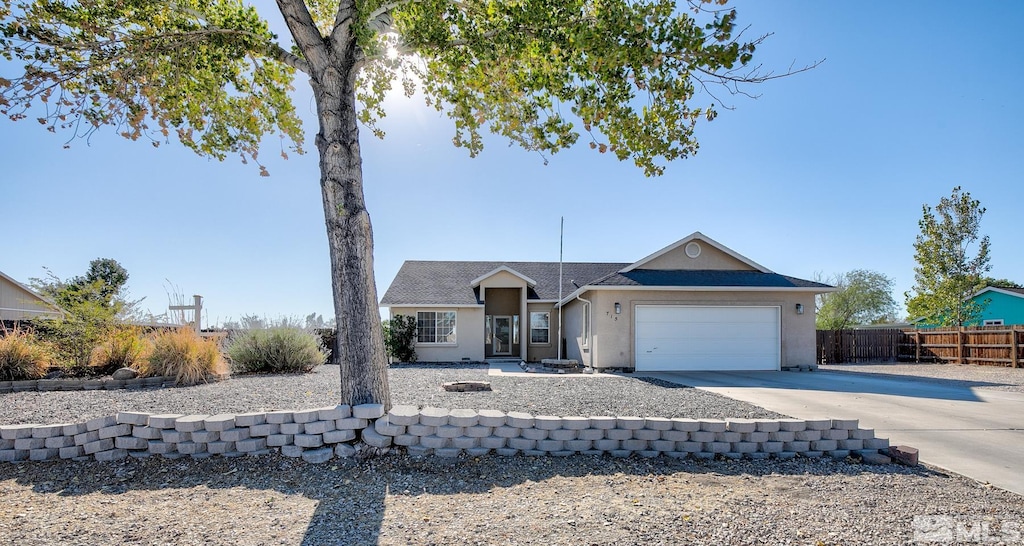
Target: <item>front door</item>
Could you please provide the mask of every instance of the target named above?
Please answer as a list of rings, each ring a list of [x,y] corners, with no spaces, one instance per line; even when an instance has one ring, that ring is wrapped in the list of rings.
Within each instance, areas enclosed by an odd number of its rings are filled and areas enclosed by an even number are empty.
[[[494,355],[511,355],[512,351],[512,319],[508,316],[495,316],[493,320],[492,350]]]

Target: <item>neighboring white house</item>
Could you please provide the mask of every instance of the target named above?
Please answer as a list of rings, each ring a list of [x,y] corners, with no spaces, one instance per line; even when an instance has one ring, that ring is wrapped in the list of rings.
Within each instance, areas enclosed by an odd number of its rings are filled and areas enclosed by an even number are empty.
[[[42,317],[58,317],[63,316],[63,312],[54,304],[4,273],[0,271],[0,320],[9,321],[16,321]]]
[[[406,261],[382,299],[391,316],[404,315],[415,317],[418,325],[416,351],[420,360],[437,362],[512,357],[535,361],[556,356],[560,340],[564,345],[564,356],[596,368],[623,368],[641,371],[676,370],[777,370],[785,366],[812,365],[815,361],[815,294],[836,290],[828,285],[777,274],[697,232],[634,263],[564,263],[560,300],[558,262],[520,262]],[[558,311],[562,313],[562,332],[558,332]]]

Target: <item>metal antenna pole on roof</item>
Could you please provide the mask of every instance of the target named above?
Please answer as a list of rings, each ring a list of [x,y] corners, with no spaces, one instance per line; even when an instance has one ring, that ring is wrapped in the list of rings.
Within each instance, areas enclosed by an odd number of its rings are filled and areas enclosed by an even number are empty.
[[[564,215],[560,219],[560,243],[559,266],[559,292],[558,299],[559,303],[558,314],[558,324],[557,357],[560,361],[562,358],[562,311],[561,302],[562,298],[563,268],[562,264],[563,260],[564,232]]]

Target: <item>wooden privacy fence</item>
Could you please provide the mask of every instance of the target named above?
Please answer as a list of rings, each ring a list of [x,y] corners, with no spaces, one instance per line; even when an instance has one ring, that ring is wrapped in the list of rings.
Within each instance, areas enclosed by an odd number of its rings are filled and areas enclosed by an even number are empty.
[[[822,364],[853,363],[875,361],[896,361],[903,331],[899,329],[846,329],[844,330],[817,330],[817,363]]]
[[[965,327],[954,329],[908,329],[817,330],[817,360],[819,364],[853,363],[872,361],[927,362],[989,365],[1013,367],[1024,367],[1024,326],[995,326],[991,327]]]

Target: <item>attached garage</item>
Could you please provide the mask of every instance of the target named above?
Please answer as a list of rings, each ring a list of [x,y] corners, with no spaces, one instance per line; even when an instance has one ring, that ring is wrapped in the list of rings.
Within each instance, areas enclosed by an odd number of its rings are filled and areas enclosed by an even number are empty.
[[[781,358],[780,308],[776,306],[708,306],[674,305],[636,305],[635,310],[635,365],[637,371],[718,371],[779,370]]]

